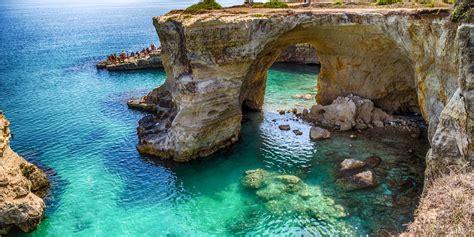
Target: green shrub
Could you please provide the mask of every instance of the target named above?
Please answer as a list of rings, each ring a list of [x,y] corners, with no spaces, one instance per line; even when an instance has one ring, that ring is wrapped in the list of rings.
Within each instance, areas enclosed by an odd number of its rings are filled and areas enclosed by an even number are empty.
[[[463,20],[463,19],[468,17],[471,13],[471,9],[470,9],[468,0],[463,0],[465,1],[461,4],[457,5],[454,9],[451,14],[451,19],[453,22],[457,22]]]
[[[344,1],[342,0],[335,0],[334,4],[335,2],[335,5],[343,5],[344,3]]]
[[[194,12],[204,10],[209,10],[220,9],[223,7],[214,0],[203,0],[202,2],[192,5],[185,10],[188,12]]]
[[[386,5],[398,3],[403,1],[401,0],[377,0],[376,4],[379,5]]]
[[[286,3],[282,2],[279,0],[270,0],[270,1],[263,4],[263,7],[266,8],[288,8],[288,5]]]
[[[263,8],[263,5],[265,4],[261,3],[254,3],[250,6],[253,8]]]

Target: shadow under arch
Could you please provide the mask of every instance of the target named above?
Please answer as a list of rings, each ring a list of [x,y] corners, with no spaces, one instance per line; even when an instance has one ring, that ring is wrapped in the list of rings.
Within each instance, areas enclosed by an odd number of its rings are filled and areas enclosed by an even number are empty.
[[[321,63],[321,69],[318,79],[318,89],[317,102],[324,105],[330,103],[339,96],[354,94],[373,100],[377,106],[391,113],[419,112],[414,68],[409,56],[403,47],[399,47],[396,42],[379,27],[372,25],[353,25],[325,26],[301,25],[268,42],[251,65],[248,72],[243,81],[240,97],[240,102],[243,108],[254,110],[259,110],[263,107],[268,68],[272,66],[284,48],[290,45],[306,43],[314,47]]]

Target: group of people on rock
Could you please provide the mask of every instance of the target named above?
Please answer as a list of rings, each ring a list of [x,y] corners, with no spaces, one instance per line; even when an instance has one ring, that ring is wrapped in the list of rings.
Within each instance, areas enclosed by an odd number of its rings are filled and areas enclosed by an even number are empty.
[[[126,59],[135,58],[137,59],[144,58],[148,57],[152,52],[157,50],[158,48],[153,44],[151,44],[150,47],[144,48],[139,52],[133,52],[129,54],[129,53],[122,50],[120,54],[115,53],[108,56],[107,57],[107,63],[112,63],[116,64],[125,62]]]

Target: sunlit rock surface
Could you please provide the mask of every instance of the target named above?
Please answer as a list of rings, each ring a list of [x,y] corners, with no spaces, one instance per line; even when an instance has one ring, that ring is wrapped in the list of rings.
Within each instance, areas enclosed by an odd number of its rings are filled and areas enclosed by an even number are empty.
[[[240,133],[242,108],[261,109],[264,99],[267,70],[276,60],[284,48],[290,45],[306,43],[315,47],[322,66],[318,79],[317,101],[322,105],[327,105],[339,96],[354,94],[372,100],[377,107],[389,112],[420,112],[429,125],[429,138],[432,142],[432,149],[428,156],[427,174],[446,171],[450,165],[457,165],[473,160],[472,129],[473,114],[472,79],[472,56],[469,52],[472,42],[472,25],[465,25],[458,31],[459,23],[452,23],[449,18],[449,9],[332,9],[260,10],[259,14],[229,9],[192,15],[174,12],[153,19],[162,45],[162,57],[168,80],[158,91],[169,91],[174,106],[170,115],[163,122],[159,116],[140,128],[138,148],[141,152],[179,161],[187,161],[210,154],[237,141]],[[158,93],[152,92],[141,102],[153,104]]]
[[[369,127],[384,127],[385,124],[392,122],[392,117],[380,109],[375,107],[372,101],[354,95],[350,95],[346,97],[339,97],[330,104],[325,106],[319,105],[314,105],[306,116],[304,116],[305,119],[325,127],[334,128],[344,131],[354,128],[363,130]]]
[[[315,48],[309,44],[298,44],[294,45],[291,45],[285,48],[281,53],[277,60],[277,62],[286,62],[306,64],[320,64],[319,58],[317,57],[317,53]]]
[[[9,121],[5,118],[3,114],[0,114],[0,235],[6,234],[12,227],[16,226],[21,230],[27,232],[34,230],[40,222],[43,216],[45,205],[42,199],[46,193],[48,182],[46,174],[34,165],[28,162],[13,151],[10,147],[10,142],[11,136],[9,128]]]

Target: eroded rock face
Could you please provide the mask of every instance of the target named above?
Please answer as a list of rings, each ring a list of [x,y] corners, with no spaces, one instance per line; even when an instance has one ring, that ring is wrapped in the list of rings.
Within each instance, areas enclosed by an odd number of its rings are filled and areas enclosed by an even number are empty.
[[[294,45],[291,45],[285,48],[281,53],[277,60],[277,62],[288,62],[292,63],[311,64],[320,64],[319,58],[317,57],[317,53],[315,48],[312,45],[308,44],[298,44]]]
[[[322,66],[318,79],[318,104],[327,105],[340,96],[355,94],[373,101],[375,106],[389,112],[420,112],[429,125],[429,137],[432,141],[432,149],[428,157],[428,170],[446,170],[445,161],[458,160],[449,164],[458,164],[473,161],[472,128],[473,115],[472,78],[472,25],[465,25],[458,30],[458,24],[450,22],[448,9],[335,9],[261,10],[258,15],[237,10],[227,9],[204,14],[188,15],[175,12],[153,19],[162,45],[162,57],[167,76],[166,83],[156,91],[168,91],[175,107],[173,119],[155,119],[155,124],[147,123],[147,133],[141,133],[139,147],[146,143],[147,149],[141,149],[142,152],[180,161],[185,161],[209,154],[236,141],[239,135],[242,108],[261,109],[264,99],[267,70],[277,59],[283,49],[289,45],[307,43],[315,47]],[[161,132],[162,123],[169,124],[165,134]],[[157,138],[153,133],[162,134]]]
[[[431,141],[431,148],[428,153],[426,159],[427,166],[426,177],[434,177],[439,174],[446,173],[450,167],[472,169],[474,160],[474,141],[473,143],[474,135],[474,25],[463,25],[459,27],[457,36],[455,41],[458,45],[460,60],[459,66],[458,87],[441,113],[439,117],[439,122],[433,135]]]
[[[21,230],[27,232],[34,230],[41,220],[43,216],[45,205],[42,198],[46,193],[45,189],[48,189],[48,181],[45,173],[37,167],[20,157],[11,149],[9,144],[10,138],[9,121],[0,113],[0,235],[5,234],[14,226],[18,227]]]

